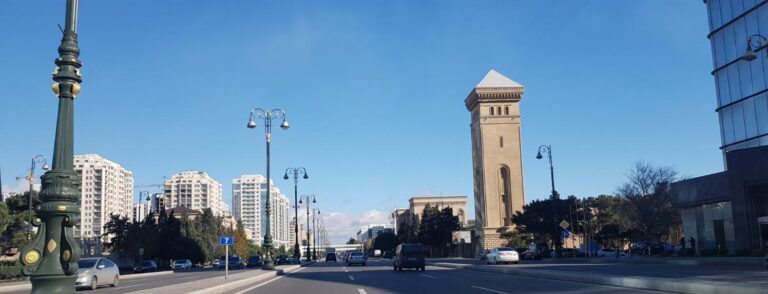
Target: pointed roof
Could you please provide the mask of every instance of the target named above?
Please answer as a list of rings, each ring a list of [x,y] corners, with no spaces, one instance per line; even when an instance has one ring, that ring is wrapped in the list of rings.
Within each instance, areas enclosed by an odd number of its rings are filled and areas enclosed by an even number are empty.
[[[475,88],[519,88],[524,86],[510,79],[502,74],[498,72],[493,69],[492,68],[480,82],[479,82]]]

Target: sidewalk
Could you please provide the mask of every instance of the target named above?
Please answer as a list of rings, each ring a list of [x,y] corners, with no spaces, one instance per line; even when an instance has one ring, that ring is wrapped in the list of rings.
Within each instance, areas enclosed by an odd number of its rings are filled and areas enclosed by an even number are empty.
[[[471,259],[434,259],[426,261],[430,265],[435,266],[532,277],[557,280],[643,289],[675,292],[682,293],[712,294],[719,293],[763,293],[768,294],[768,271],[746,266],[697,266],[675,265],[658,266],[658,264],[634,264],[605,262],[601,263],[584,261],[568,263],[560,260],[553,262],[546,261],[540,262],[521,261],[519,265],[484,265],[479,260]]]
[[[295,265],[279,266],[275,271],[263,271],[259,270],[255,275],[253,271],[230,274],[227,280],[222,276],[184,283],[176,284],[163,287],[137,291],[128,293],[143,294],[155,293],[172,294],[187,294],[221,293],[242,287],[280,275],[298,270],[300,268],[310,264]]]

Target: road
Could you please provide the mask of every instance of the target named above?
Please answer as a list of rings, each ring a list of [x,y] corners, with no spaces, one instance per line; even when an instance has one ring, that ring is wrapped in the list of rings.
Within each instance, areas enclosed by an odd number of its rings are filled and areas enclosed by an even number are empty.
[[[354,294],[417,293],[468,293],[491,294],[521,293],[661,293],[653,291],[645,291],[597,285],[556,281],[472,271],[427,266],[426,271],[405,270],[401,272],[393,271],[390,260],[370,261],[366,266],[356,266],[348,267],[341,263],[319,263],[279,277],[264,281],[258,284],[246,286],[228,293],[237,294],[273,293]]]

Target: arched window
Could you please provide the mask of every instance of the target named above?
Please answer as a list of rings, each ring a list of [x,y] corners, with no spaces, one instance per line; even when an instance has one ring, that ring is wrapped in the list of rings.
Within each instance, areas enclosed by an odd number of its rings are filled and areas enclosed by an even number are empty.
[[[498,115],[501,115],[502,113],[501,106],[499,106],[498,105],[497,110]]]
[[[507,115],[509,115],[509,107],[507,106],[505,106],[504,110],[504,114]]]
[[[490,107],[490,114],[491,116],[495,115],[494,112],[494,107]]]
[[[508,214],[511,203],[511,197],[510,193],[511,187],[510,188],[509,169],[505,166],[500,168],[500,172],[501,180],[500,182],[501,186],[501,192],[500,199],[503,204],[503,210],[501,214],[504,221],[504,225],[507,226],[511,225],[511,219]]]

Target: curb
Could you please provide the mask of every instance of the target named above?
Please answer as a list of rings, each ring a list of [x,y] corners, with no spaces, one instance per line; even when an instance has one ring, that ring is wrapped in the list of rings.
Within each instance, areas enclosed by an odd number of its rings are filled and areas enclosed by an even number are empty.
[[[493,268],[471,265],[433,262],[428,264],[433,266],[477,271],[504,274],[564,281],[582,283],[596,284],[629,288],[663,291],[680,293],[705,294],[739,293],[748,294],[768,294],[768,288],[743,286],[730,284],[717,284],[699,281],[693,282],[685,282],[673,279],[665,278],[652,278],[624,277],[614,276],[612,277],[578,274],[554,270],[531,270],[511,268]]]
[[[295,271],[301,268],[301,265],[292,265],[294,266],[289,266],[283,269],[278,269],[274,271],[239,280],[206,288],[191,292],[188,294],[221,293],[234,290],[248,285],[254,283],[274,277]]]

